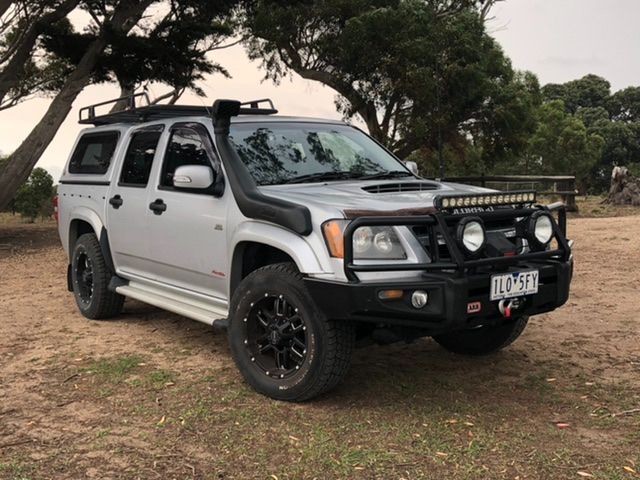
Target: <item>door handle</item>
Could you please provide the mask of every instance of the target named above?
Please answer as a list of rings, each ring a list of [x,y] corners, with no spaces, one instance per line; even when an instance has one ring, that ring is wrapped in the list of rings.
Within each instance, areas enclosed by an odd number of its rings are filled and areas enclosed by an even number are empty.
[[[150,203],[149,208],[151,210],[157,215],[161,215],[163,212],[167,210],[167,206],[163,201],[162,199],[156,199],[154,202]]]
[[[111,204],[114,209],[118,209],[123,204],[123,200],[121,196],[120,195],[116,195],[109,199],[109,204]]]

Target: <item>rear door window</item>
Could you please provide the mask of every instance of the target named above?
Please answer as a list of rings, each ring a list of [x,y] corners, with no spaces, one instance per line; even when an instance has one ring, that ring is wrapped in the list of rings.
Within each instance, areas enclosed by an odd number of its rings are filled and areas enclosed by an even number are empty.
[[[163,127],[159,126],[145,129],[132,133],[123,164],[120,178],[119,185],[124,186],[145,187],[148,182],[156,151],[159,140],[162,133]]]
[[[102,174],[106,173],[109,167],[119,139],[119,132],[115,131],[91,133],[83,135],[79,141],[73,154],[68,169],[70,173],[83,174]]]

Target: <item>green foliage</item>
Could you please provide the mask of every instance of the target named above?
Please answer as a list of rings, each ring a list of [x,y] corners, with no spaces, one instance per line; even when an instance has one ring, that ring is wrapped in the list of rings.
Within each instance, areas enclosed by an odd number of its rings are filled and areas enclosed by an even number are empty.
[[[562,100],[567,110],[574,115],[580,107],[605,107],[610,94],[610,83],[603,78],[592,74],[588,74],[580,79],[574,80],[561,85],[555,84],[550,84],[543,87],[542,92],[545,101]]]
[[[27,181],[19,189],[15,198],[15,209],[23,217],[33,222],[38,215],[45,217],[52,214],[52,201],[55,191],[53,185],[53,179],[47,171],[38,167],[33,170]]]
[[[445,149],[464,156],[472,142],[484,161],[491,163],[498,157],[517,154],[526,144],[526,137],[534,127],[530,113],[531,107],[539,101],[537,79],[531,74],[516,75],[499,45],[487,34],[476,2],[450,2],[414,0],[338,0],[277,2],[273,0],[258,0],[248,9],[244,25],[250,37],[248,48],[251,57],[262,60],[267,77],[277,82],[293,70],[305,78],[320,81],[337,91],[337,106],[347,118],[358,115],[364,119],[371,134],[403,158],[411,154],[431,163],[441,141]]]
[[[599,157],[590,170],[588,180],[583,176],[584,187],[597,192],[607,190],[612,167],[618,165],[626,166],[634,170],[640,166],[640,87],[629,87],[611,94],[609,81],[595,75],[587,75],[580,79],[561,84],[548,84],[541,89],[546,103],[561,100],[564,104],[566,113],[581,121],[587,129],[588,134],[602,138],[602,146]],[[567,152],[572,154],[577,152]]]
[[[542,105],[538,110],[537,115],[538,125],[530,140],[524,173],[531,172],[543,174],[574,174],[581,185],[586,185],[591,171],[599,160],[604,142],[603,138],[597,134],[588,132],[584,124],[578,117],[568,114],[562,101],[558,100],[553,100]]]

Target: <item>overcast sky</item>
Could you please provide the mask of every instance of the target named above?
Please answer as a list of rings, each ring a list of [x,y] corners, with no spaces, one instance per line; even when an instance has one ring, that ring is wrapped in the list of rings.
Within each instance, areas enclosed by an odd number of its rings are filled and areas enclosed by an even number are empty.
[[[501,44],[517,69],[531,70],[537,74],[541,83],[563,82],[580,77],[588,73],[595,73],[608,79],[615,90],[631,85],[640,85],[640,0],[507,0],[494,8],[495,17],[488,25],[490,31]],[[202,86],[208,97],[202,99],[189,95],[182,96],[181,103],[211,104],[215,98],[231,98],[246,99],[271,97],[282,114],[304,115],[339,118],[333,103],[334,93],[327,87],[295,77],[276,86],[269,82],[261,82],[263,75],[258,64],[249,62],[242,48],[238,46],[217,53],[216,59],[229,70],[234,78],[210,77]],[[116,97],[119,92],[115,86],[102,85],[88,88],[78,97],[68,118],[41,159],[38,165],[48,169],[57,181],[80,127],[77,123],[77,111],[80,106]],[[47,99],[37,99],[0,113],[0,152],[8,153],[17,147],[46,110],[48,103]],[[165,91],[160,87],[151,90],[152,95],[161,95]]]

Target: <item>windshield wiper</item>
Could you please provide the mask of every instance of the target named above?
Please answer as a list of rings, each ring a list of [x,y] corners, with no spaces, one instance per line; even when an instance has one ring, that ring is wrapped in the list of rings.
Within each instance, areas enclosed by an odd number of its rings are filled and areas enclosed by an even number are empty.
[[[353,172],[349,171],[329,171],[325,172],[319,172],[311,174],[307,174],[294,177],[282,182],[286,184],[301,183],[317,181],[332,180],[337,180],[355,178],[359,178],[357,174]]]
[[[364,180],[394,178],[413,176],[414,175],[407,171],[394,170],[396,171],[392,171],[380,172],[375,174],[360,176],[357,178],[360,180]]]

